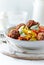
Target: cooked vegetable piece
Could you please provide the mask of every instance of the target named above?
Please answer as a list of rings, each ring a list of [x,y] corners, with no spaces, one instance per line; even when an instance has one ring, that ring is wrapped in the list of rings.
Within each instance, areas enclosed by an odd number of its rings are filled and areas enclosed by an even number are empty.
[[[40,40],[44,40],[44,33],[43,32],[39,32],[41,33],[38,33],[37,39]]]
[[[35,25],[31,27],[30,28],[30,29],[35,30],[39,30],[39,28],[38,24],[36,25]]]
[[[40,32],[44,32],[44,26],[39,26],[39,30]]]
[[[34,38],[31,38],[30,41],[36,41],[38,39]]]

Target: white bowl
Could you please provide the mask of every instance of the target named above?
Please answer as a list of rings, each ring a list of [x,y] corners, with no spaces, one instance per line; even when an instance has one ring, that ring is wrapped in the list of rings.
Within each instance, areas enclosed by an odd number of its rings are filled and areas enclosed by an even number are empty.
[[[44,47],[44,41],[26,41],[14,39],[7,36],[8,31],[12,28],[14,27],[11,27],[7,29],[4,34],[5,34],[5,35],[8,40],[12,45],[16,45],[20,47],[27,48],[31,48],[32,49]]]

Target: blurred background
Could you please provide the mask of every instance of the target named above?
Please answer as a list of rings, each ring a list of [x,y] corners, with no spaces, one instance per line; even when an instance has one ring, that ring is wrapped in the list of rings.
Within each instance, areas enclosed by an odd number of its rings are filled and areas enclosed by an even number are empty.
[[[33,7],[33,1],[35,0],[0,0],[0,12],[3,11],[14,11],[21,10],[19,11],[23,10],[21,11],[27,11],[29,15],[29,19],[33,18],[32,17]]]
[[[28,19],[32,19],[33,11],[33,4],[34,0],[0,0],[0,30],[3,30],[10,26],[17,25],[17,24],[27,22]],[[20,12],[19,13],[19,11],[20,11]],[[8,12],[9,12],[9,13],[8,14]],[[27,13],[26,14],[26,12],[27,12]]]

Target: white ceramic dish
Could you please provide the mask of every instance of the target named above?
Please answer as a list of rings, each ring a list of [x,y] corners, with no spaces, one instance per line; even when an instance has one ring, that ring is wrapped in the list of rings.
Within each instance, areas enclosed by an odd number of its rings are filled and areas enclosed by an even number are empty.
[[[7,36],[7,34],[11,28],[14,28],[12,27],[11,27],[7,29],[4,34],[5,34],[6,37],[11,44],[16,45],[20,47],[29,48],[34,48],[32,49],[37,48],[42,48],[40,47],[44,46],[44,41],[24,41],[11,38]]]

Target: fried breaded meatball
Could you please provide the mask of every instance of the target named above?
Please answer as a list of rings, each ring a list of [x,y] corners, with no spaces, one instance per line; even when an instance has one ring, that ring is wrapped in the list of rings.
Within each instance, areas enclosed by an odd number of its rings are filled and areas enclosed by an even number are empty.
[[[26,25],[28,28],[29,28],[34,25],[38,25],[37,24],[39,25],[39,23],[33,20],[29,20]]]
[[[14,29],[12,30],[10,30],[10,32],[8,34],[9,37],[16,39],[18,39],[18,38],[20,35],[18,30]]]
[[[44,40],[44,33],[43,32],[39,32],[41,33],[38,33],[37,39],[40,40]]]
[[[17,30],[22,26],[26,26],[24,25],[26,24],[22,23],[16,26],[16,30]]]

